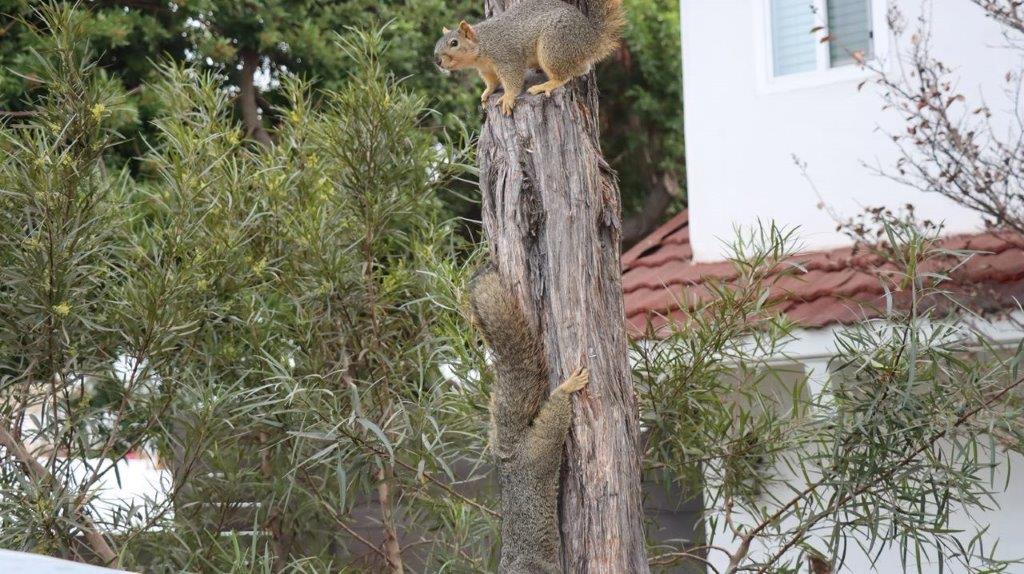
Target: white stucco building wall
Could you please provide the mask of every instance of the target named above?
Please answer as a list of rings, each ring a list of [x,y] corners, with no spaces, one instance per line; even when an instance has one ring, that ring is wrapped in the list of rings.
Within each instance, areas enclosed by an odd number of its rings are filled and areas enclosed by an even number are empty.
[[[722,241],[734,236],[734,227],[768,219],[787,226],[800,226],[803,245],[809,249],[833,248],[848,243],[828,214],[818,208],[819,198],[793,162],[794,154],[803,160],[825,203],[844,216],[853,216],[869,206],[914,204],[920,217],[944,222],[949,233],[978,231],[981,218],[937,195],[925,194],[874,174],[861,163],[891,167],[896,159],[896,148],[882,130],[900,128],[900,118],[892,111],[883,111],[880,96],[869,83],[859,92],[857,86],[872,75],[854,65],[773,78],[771,72],[771,24],[768,17],[774,0],[680,0],[684,72],[685,123],[691,238],[695,261],[710,261],[722,259]],[[974,104],[985,100],[996,112],[1008,109],[1004,73],[1019,64],[1019,52],[1006,49],[1001,27],[968,0],[890,0],[898,6],[912,26],[923,5],[931,7],[934,52],[957,72],[960,89]],[[879,61],[893,70],[900,50],[885,26],[887,0],[864,0],[871,4],[875,49]]]

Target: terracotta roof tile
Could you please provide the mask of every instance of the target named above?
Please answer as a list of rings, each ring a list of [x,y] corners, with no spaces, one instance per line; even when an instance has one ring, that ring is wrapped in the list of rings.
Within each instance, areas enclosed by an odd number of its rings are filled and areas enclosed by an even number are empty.
[[[641,257],[650,250],[659,250],[664,244],[664,239],[671,234],[686,229],[687,231],[685,242],[688,246],[689,241],[688,228],[688,211],[683,211],[661,226],[622,255],[621,262],[623,266],[632,265]],[[684,242],[681,237],[680,243]]]
[[[966,249],[985,252],[998,253],[1012,247],[1021,247],[1021,239],[1008,234],[990,233],[967,237],[962,246],[956,247],[951,245],[947,248],[954,249]]]
[[[1024,250],[1016,248],[1010,248],[996,254],[989,255],[975,254],[962,266],[974,281],[1006,282],[1019,279],[1024,275]]]
[[[666,244],[664,248],[638,259],[634,265],[638,267],[659,267],[669,262],[676,261],[685,263],[692,260],[692,251],[688,242],[684,244]]]
[[[852,278],[857,272],[847,269],[836,272],[829,272],[818,270],[809,271],[805,273],[795,273],[780,280],[774,287],[775,291],[774,295],[790,299],[809,300],[828,295]]]
[[[829,296],[818,298],[812,301],[795,306],[786,312],[786,316],[793,321],[802,326],[811,328],[824,326],[831,323],[850,323],[864,318],[866,313],[856,302]]]
[[[649,320],[656,332],[669,324],[684,321],[687,311],[714,296],[707,283],[711,281],[730,282],[739,276],[730,262],[693,263],[689,236],[688,213],[684,211],[671,219],[623,255],[621,262],[627,323],[634,335],[642,333]],[[877,315],[886,303],[880,277],[897,271],[895,267],[871,254],[845,248],[797,254],[783,267],[770,295],[777,303],[776,309],[801,326],[812,328],[837,323],[849,323]],[[943,287],[988,312],[1014,307],[1014,301],[1024,297],[1024,237],[1004,232],[986,232],[981,234],[956,236],[940,240],[939,245],[945,249],[977,251],[952,272]],[[950,256],[927,261],[923,266],[926,271],[943,273],[957,261]],[[899,305],[909,294],[897,292],[892,295]]]
[[[855,271],[848,280],[843,282],[830,292],[831,295],[841,297],[853,297],[859,294],[868,293],[881,293],[883,290],[880,284],[878,277],[869,273],[861,271]],[[840,270],[830,274],[837,275],[850,270]]]

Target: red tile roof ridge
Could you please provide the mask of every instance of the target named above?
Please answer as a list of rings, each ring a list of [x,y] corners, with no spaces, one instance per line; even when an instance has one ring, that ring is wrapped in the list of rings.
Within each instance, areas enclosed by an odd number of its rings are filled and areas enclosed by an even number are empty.
[[[623,267],[630,266],[649,249],[661,246],[664,238],[673,232],[688,227],[688,210],[684,210],[679,213],[660,226],[622,255],[620,260]],[[687,233],[686,243],[689,244],[689,238]]]
[[[728,283],[739,276],[731,261],[693,262],[689,241],[688,212],[683,210],[623,255],[622,266],[627,319],[634,329],[650,318],[660,323],[682,320],[686,308],[692,309],[712,295],[706,284],[710,281]],[[899,271],[879,255],[857,246],[845,246],[824,250],[798,252],[780,263],[777,280],[772,289],[772,297],[778,301],[782,312],[804,327],[818,327],[833,323],[848,323],[870,315],[866,308],[885,293],[880,276]],[[963,262],[957,264],[952,255],[936,257],[922,264],[925,272],[949,274],[948,289],[962,293],[998,292],[1000,300],[1024,293],[1024,236],[1005,230],[989,230],[973,234],[965,233],[940,238],[936,244],[941,250],[974,252]],[[987,302],[978,300],[984,306],[997,306],[994,300]],[[794,269],[792,274],[782,276],[783,269]]]

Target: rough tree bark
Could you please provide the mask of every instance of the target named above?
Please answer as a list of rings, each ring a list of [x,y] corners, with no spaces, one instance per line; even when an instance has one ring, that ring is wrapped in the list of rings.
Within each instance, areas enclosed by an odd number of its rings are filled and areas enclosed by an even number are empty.
[[[541,332],[551,370],[551,386],[557,385],[583,363],[591,370],[588,390],[574,395],[574,422],[567,445],[567,462],[562,482],[560,515],[564,571],[578,573],[648,573],[643,525],[637,412],[628,363],[619,261],[621,212],[617,183],[600,151],[597,123],[597,88],[592,73],[556,91],[551,97],[521,95],[511,117],[503,116],[496,106],[497,96],[492,96],[478,148],[483,224],[493,259]],[[498,13],[515,0],[486,0],[487,16]],[[530,78],[529,85],[543,78]]]

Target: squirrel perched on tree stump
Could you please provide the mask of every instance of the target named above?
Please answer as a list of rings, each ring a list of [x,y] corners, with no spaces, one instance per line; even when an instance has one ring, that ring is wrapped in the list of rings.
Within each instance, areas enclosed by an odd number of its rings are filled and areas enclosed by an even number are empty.
[[[561,543],[557,514],[557,496],[563,448],[571,423],[572,415],[570,395],[584,388],[588,382],[588,370],[580,368],[545,399],[548,381],[548,368],[539,336],[531,327],[513,294],[503,286],[499,274],[492,268],[485,268],[473,279],[470,290],[470,303],[474,322],[493,352],[496,377],[490,403],[491,420],[490,443],[496,458],[501,490],[502,542],[499,572],[506,574],[558,573],[562,571],[559,554]]]
[[[444,29],[442,38],[436,43],[434,55],[437,68],[446,71],[475,67],[487,85],[480,99],[484,105],[500,84],[505,92],[500,102],[503,113],[511,115],[517,96],[521,93],[525,74],[531,69],[541,68],[548,77],[546,82],[529,88],[528,93],[548,95],[574,78],[588,73],[593,65],[613,52],[617,46],[625,22],[621,0],[588,0],[585,12],[560,0],[521,0],[503,12],[474,26],[463,20],[454,30]]]

